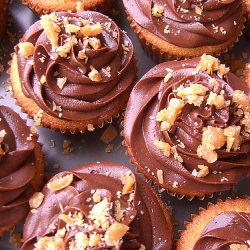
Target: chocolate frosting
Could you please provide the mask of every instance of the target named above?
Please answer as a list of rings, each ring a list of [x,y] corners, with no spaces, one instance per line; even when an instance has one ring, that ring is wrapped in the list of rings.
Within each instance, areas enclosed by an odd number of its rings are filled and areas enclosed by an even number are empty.
[[[224,147],[216,150],[218,158],[215,162],[209,163],[197,155],[197,147],[201,145],[203,128],[209,126],[224,128],[232,125],[241,126],[240,123],[241,116],[234,115],[236,108],[232,101],[228,107],[221,109],[217,109],[212,105],[207,105],[205,101],[199,106],[195,106],[186,102],[182,111],[169,131],[161,131],[160,124],[156,119],[157,113],[168,106],[170,99],[177,96],[175,90],[181,85],[188,86],[192,83],[201,84],[209,88],[203,100],[207,100],[208,94],[212,91],[218,94],[223,93],[225,100],[230,100],[234,90],[238,89],[244,91],[247,96],[250,97],[250,89],[238,78],[230,72],[220,78],[216,73],[209,74],[201,70],[196,73],[196,68],[201,58],[188,59],[190,60],[166,62],[156,66],[143,76],[141,80],[137,83],[132,92],[126,110],[124,124],[124,134],[125,140],[134,159],[139,168],[148,178],[152,178],[158,184],[157,170],[163,170],[163,182],[162,187],[177,186],[182,188],[191,194],[194,192],[209,193],[229,190],[231,187],[250,175],[250,140],[248,134],[243,135],[240,149],[227,151]],[[153,144],[157,139],[167,143],[171,146],[177,146],[177,152],[184,162],[177,161],[172,154],[168,158]],[[192,174],[193,170],[198,170],[197,165],[203,165],[208,167],[209,173],[207,176],[200,178]],[[163,81],[166,74],[166,68],[173,70],[171,78],[167,83]],[[216,86],[209,83],[211,78],[217,79],[218,83]]]
[[[66,225],[59,218],[60,214],[77,211],[82,213],[88,224],[93,224],[89,216],[90,212],[94,203],[92,197],[94,192],[101,194],[102,200],[106,198],[109,202],[120,201],[121,209],[125,211],[122,223],[127,225],[130,228],[120,242],[118,246],[114,247],[108,246],[105,243],[98,247],[94,247],[90,249],[139,249],[142,244],[148,249],[171,249],[172,241],[172,226],[170,220],[166,216],[166,212],[163,211],[158,199],[146,183],[139,177],[135,175],[126,167],[116,163],[106,162],[94,163],[65,172],[56,175],[52,180],[70,174],[74,174],[74,179],[72,183],[62,190],[56,191],[51,191],[46,185],[42,191],[45,196],[42,204],[34,214],[30,213],[25,223],[23,236],[24,240],[24,244],[22,250],[34,249],[34,244],[42,237],[55,235],[55,231]],[[96,232],[102,234],[106,232],[103,229],[93,226],[90,232],[85,226],[81,227],[80,226],[67,232],[64,238],[65,249],[68,249],[70,240],[74,237],[77,232],[83,231],[88,234]],[[132,194],[121,195],[122,185],[121,179],[129,171],[135,180],[134,195]],[[114,212],[111,211],[109,220],[112,225],[115,221],[114,216]]]
[[[250,229],[250,214],[242,212],[223,212],[217,216],[207,224],[199,238],[195,244],[193,250],[209,249],[214,250],[218,250],[229,249],[231,244],[238,244],[247,245],[247,241],[249,240],[250,234],[249,235]]]
[[[58,40],[59,42],[58,46],[62,46],[73,37],[77,38],[77,43],[71,49],[66,58],[60,56],[57,52],[53,52],[51,42],[46,35],[41,25],[41,21],[38,21],[27,30],[21,42],[30,42],[35,46],[34,55],[27,58],[20,53],[17,45],[15,49],[18,60],[18,69],[23,92],[28,98],[32,98],[41,109],[52,116],[66,120],[79,121],[89,121],[100,118],[106,114],[110,113],[131,90],[134,84],[136,72],[133,56],[133,47],[131,41],[123,31],[108,17],[96,12],[86,11],[79,13],[56,13],[57,17],[57,24],[61,29]],[[66,19],[69,24],[81,26],[83,20],[87,20],[94,24],[99,22],[102,26],[103,32],[96,36],[101,42],[101,47],[94,50],[91,46],[87,47],[84,44],[83,36],[79,34],[71,34],[67,33],[63,24]],[[88,76],[92,66],[98,71],[103,79],[98,82],[92,81]],[[77,53],[84,49],[88,59],[79,59]],[[57,78],[66,79],[66,82],[61,89],[57,84]],[[41,84],[41,80],[44,75],[45,84]],[[108,73],[104,69],[109,69]]]
[[[0,106],[0,132],[5,131],[5,135],[1,144],[0,167],[0,228],[7,228],[20,222],[29,211],[28,201],[31,195],[33,190],[30,184],[30,182],[33,178],[35,174],[35,162],[34,155],[35,139],[26,140],[30,135],[30,129],[27,127],[25,122],[11,109],[4,106]]]
[[[0,3],[0,7],[1,11],[0,16],[0,22],[1,26],[0,31],[0,37],[1,39],[4,34],[6,28],[7,22],[7,12],[8,0],[1,0]]]
[[[243,8],[240,0],[230,0],[226,1],[216,0],[206,0],[198,1],[188,0],[184,1],[178,0],[157,0],[153,1],[137,0],[123,0],[125,7],[129,14],[140,26],[166,41],[177,46],[187,48],[194,48],[204,46],[222,44],[233,36],[238,30],[243,17]],[[154,4],[164,7],[164,12],[162,17],[156,17],[152,14],[151,10]]]

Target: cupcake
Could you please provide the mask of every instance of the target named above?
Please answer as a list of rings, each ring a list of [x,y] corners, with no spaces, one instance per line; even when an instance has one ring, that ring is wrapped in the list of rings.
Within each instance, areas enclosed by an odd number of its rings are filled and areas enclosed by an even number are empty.
[[[5,232],[10,230],[24,218],[29,211],[29,200],[34,192],[39,190],[42,184],[44,163],[43,162],[43,156],[40,145],[37,142],[36,134],[33,132],[19,116],[19,115],[9,108],[4,106],[0,106],[0,236]]]
[[[209,54],[218,55],[229,48],[234,44],[241,33],[244,21],[242,2],[238,0],[226,1],[193,1],[189,0],[185,1],[158,1],[145,1],[123,0],[124,5],[127,12],[129,21],[144,48],[151,57],[157,62],[165,61],[171,58],[178,58],[200,56],[204,53]]]
[[[93,10],[101,12],[106,12],[111,9],[113,4],[114,0],[90,0],[92,1],[84,0],[78,0],[80,1],[72,0],[67,1],[63,0],[20,0],[23,4],[28,6],[34,13],[38,14],[38,15],[51,13],[57,11],[68,12],[74,12],[86,10]]]
[[[172,222],[169,214],[160,198],[155,194],[150,186],[138,176],[133,174],[128,168],[117,163],[105,162],[93,163],[64,172],[58,174],[53,177],[42,190],[39,205],[36,209],[31,211],[28,216],[24,225],[22,250],[37,249],[45,249],[49,246],[53,249],[147,249],[171,249],[173,234]]]
[[[189,250],[212,249],[246,250],[250,249],[250,198],[242,199],[239,198],[235,200],[228,199],[224,202],[220,201],[216,204],[209,204],[207,210],[204,209],[200,210],[200,215],[193,215],[191,223],[187,222],[186,225],[186,230],[180,233],[180,238],[177,242],[177,250]]]
[[[69,132],[74,133],[78,131],[83,132],[87,129],[91,131],[107,122],[111,122],[113,117],[118,115],[126,104],[136,79],[136,66],[132,43],[125,33],[108,17],[96,12],[87,11],[80,13],[54,13],[42,16],[40,21],[38,21],[29,28],[17,46],[11,63],[10,76],[14,97],[25,112],[35,120],[37,125],[58,129],[62,132]]]
[[[249,138],[250,128],[250,89],[238,78],[234,75],[217,59],[209,55],[186,60],[165,62],[156,66],[147,73],[138,81],[131,94],[125,113],[123,134],[125,138],[124,144],[128,147],[127,153],[132,157],[132,162],[137,166],[137,170],[162,188],[167,189],[170,194],[180,197],[186,196],[191,200],[195,195],[202,199],[206,195],[210,196],[215,192],[219,192],[231,189],[235,185],[243,179],[250,176],[250,142]]]
[[[7,10],[8,0],[0,0],[0,10],[1,8],[0,17],[0,38],[2,38],[4,34],[7,24]]]

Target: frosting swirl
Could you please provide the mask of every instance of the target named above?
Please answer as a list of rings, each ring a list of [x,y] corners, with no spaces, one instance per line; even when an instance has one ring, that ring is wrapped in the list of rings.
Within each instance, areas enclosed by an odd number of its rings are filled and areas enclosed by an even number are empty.
[[[125,6],[129,14],[140,26],[170,43],[185,48],[194,48],[202,46],[215,45],[221,44],[230,39],[235,32],[241,29],[243,17],[243,8],[240,0],[227,1],[213,0],[191,1],[172,0],[168,1],[164,0],[145,1],[141,0],[123,0]]]
[[[136,74],[135,63],[133,57],[133,47],[131,42],[125,33],[111,20],[107,17],[97,12],[86,11],[79,13],[54,13],[44,16],[28,29],[21,41],[15,48],[17,54],[18,66],[18,70],[23,92],[28,98],[32,98],[41,110],[56,118],[72,121],[86,121],[99,120],[102,124],[104,115],[111,113],[117,105],[121,105],[122,100],[127,97],[133,86]],[[27,48],[28,44],[31,52],[27,54]]]
[[[2,229],[11,227],[20,222],[29,211],[28,201],[33,191],[33,189],[30,184],[35,175],[35,160],[34,156],[35,138],[30,137],[30,129],[27,127],[25,122],[11,109],[4,106],[0,106],[0,138],[1,142],[0,153],[0,233]]]
[[[156,66],[143,76],[132,91],[126,111],[124,123],[124,136],[130,152],[139,170],[143,172],[147,177],[152,179],[163,187],[174,190],[181,189],[192,195],[200,195],[227,190],[244,178],[250,175],[249,162],[250,143],[249,130],[250,90],[243,82],[231,73],[213,57],[204,55],[200,58],[195,58],[190,60],[166,62]],[[241,104],[241,100],[246,103]]]
[[[53,244],[53,242],[60,242],[60,249],[72,249],[69,247],[74,247],[74,249],[101,249],[139,249],[144,246],[147,249],[171,249],[172,230],[172,226],[167,217],[154,193],[150,189],[147,183],[137,176],[134,175],[128,168],[118,164],[109,162],[107,163],[101,163],[91,164],[58,174],[48,183],[42,191],[44,198],[43,202],[35,213],[30,213],[26,221],[24,228],[24,241],[23,250],[34,249],[38,249],[46,244]],[[71,178],[72,175],[73,177],[63,189],[56,191],[51,189],[55,180]],[[118,224],[125,229],[116,242],[109,241],[112,234],[111,228],[115,228]],[[115,234],[120,234],[116,227]],[[94,237],[97,241],[92,241]],[[87,241],[82,242],[83,238]]]
[[[206,249],[217,249],[215,250],[231,249],[229,245],[236,244],[245,245],[246,248],[248,239],[249,241],[250,223],[250,214],[242,212],[223,212],[217,216],[207,224],[199,238],[195,244],[193,250]]]

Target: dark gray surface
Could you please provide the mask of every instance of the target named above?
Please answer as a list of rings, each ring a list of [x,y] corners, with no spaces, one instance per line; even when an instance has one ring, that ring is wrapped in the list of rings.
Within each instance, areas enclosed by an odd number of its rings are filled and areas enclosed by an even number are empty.
[[[121,145],[122,137],[118,137],[112,142],[114,145],[114,150],[111,154],[105,152],[106,145],[99,139],[104,130],[104,128],[91,134],[89,133],[81,135],[70,135],[62,134],[58,132],[54,132],[49,129],[38,127],[39,135],[39,140],[43,145],[43,152],[45,153],[47,165],[46,170],[52,171],[52,166],[56,163],[60,164],[60,169],[53,172],[61,171],[82,165],[89,162],[106,160],[120,162],[134,168],[129,162],[129,158],[125,154],[125,148]],[[224,199],[229,196],[229,192],[225,192],[220,196],[215,195],[212,199],[207,198],[202,201],[195,199],[191,202],[186,199],[179,200],[174,197],[170,197],[167,193],[163,193],[162,197],[166,204],[171,206],[173,213],[173,218],[177,225],[175,227],[175,238],[178,238],[178,230],[184,228],[184,220],[190,221],[190,215],[198,212],[200,207],[206,208],[208,202],[214,202],[219,198]],[[13,33],[12,40],[14,39],[14,43],[18,42],[18,37],[37,19],[31,11],[17,1],[13,1],[9,7],[9,12],[10,16],[13,20],[13,24],[7,28]],[[156,64],[144,53],[136,37],[130,27],[124,13],[122,3],[118,0],[116,8],[120,10],[120,14],[113,18],[128,34],[134,44],[136,55],[138,62],[138,74],[140,77]],[[27,118],[25,114],[21,112],[20,108],[15,105],[15,101],[11,96],[11,92],[5,92],[9,85],[6,81],[9,76],[5,73],[1,73],[0,97],[1,95],[0,104],[11,106],[16,111],[24,118]],[[8,63],[10,59],[10,55],[13,50],[13,40],[11,44],[8,34],[2,41],[0,48],[1,63],[5,63],[5,70],[8,70]],[[249,42],[245,37],[241,37],[240,41],[234,49],[230,53],[241,55],[241,52],[250,52],[250,47]],[[62,149],[63,140],[71,140],[75,149],[70,155],[62,155],[63,147]],[[237,185],[240,193],[250,195],[250,178]],[[8,233],[0,240],[0,250],[16,249],[8,243]],[[51,140],[55,140],[56,148],[51,147]],[[15,230],[21,232],[21,225]],[[34,121],[28,120],[30,126]],[[119,129],[119,125],[114,125]]]

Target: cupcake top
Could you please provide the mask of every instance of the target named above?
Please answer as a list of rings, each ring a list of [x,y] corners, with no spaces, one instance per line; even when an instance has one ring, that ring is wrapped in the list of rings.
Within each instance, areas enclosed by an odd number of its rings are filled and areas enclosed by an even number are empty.
[[[117,104],[123,93],[130,91],[134,83],[135,73],[135,66],[133,58],[133,47],[131,42],[125,33],[108,17],[96,12],[86,11],[79,13],[53,13],[49,15],[45,15],[27,30],[21,41],[15,48],[17,59],[18,69],[22,90],[26,97],[33,99],[40,109],[37,115],[38,118],[42,116],[44,111],[50,115],[50,116],[69,121],[90,121],[101,117],[105,117],[105,113],[111,112]]]
[[[227,199],[224,201],[220,200],[215,204],[209,203],[207,209],[200,209],[199,215],[192,215],[192,222],[186,222],[185,225],[186,229],[180,232],[180,237],[176,244],[176,249],[179,250],[185,249],[189,250],[212,249],[220,250],[224,249],[233,250],[249,249],[250,245],[250,198],[236,198],[235,200]]]
[[[137,84],[131,94],[125,115],[124,128],[125,140],[137,166],[147,177],[152,179],[164,188],[170,189],[174,192],[181,189],[181,195],[185,194],[202,196],[206,194],[227,190],[244,178],[250,175],[250,160],[249,156],[250,148],[250,99],[250,89],[238,78],[234,75],[217,59],[211,56],[203,55],[202,57],[187,60],[162,63],[150,70]]]
[[[223,212],[218,215],[211,220],[205,227],[202,233],[195,244],[193,249],[196,250],[207,248],[205,249],[214,249],[215,245],[217,249],[241,249],[235,247],[244,246],[242,249],[247,249],[247,246],[250,246],[250,234],[249,236],[250,228],[250,213],[230,211],[226,211],[228,212]]]
[[[36,136],[34,136],[23,120],[11,109],[4,106],[0,106],[0,235],[2,229],[11,227],[20,222],[20,220],[29,212],[29,206],[28,202],[34,190],[35,186],[30,184],[36,173],[35,160],[34,152],[36,143]]]
[[[195,1],[187,0],[183,1],[179,0],[156,0],[152,1],[134,0],[123,0],[125,6],[130,16],[142,27],[148,30],[162,39],[177,46],[185,48],[194,48],[202,46],[221,44],[231,38],[234,33],[240,29],[242,25],[243,11],[242,3],[240,0],[224,1],[217,0],[209,1],[205,0],[199,1]]]
[[[24,241],[23,250],[34,249],[38,250],[43,249],[49,245],[59,249],[161,249],[171,249],[173,232],[172,231],[172,224],[169,216],[162,204],[149,186],[139,177],[133,174],[128,168],[116,163],[106,162],[104,163],[92,163],[76,169],[58,174],[49,181],[42,191],[41,199],[38,199],[40,206],[36,209],[31,211],[24,225]]]

